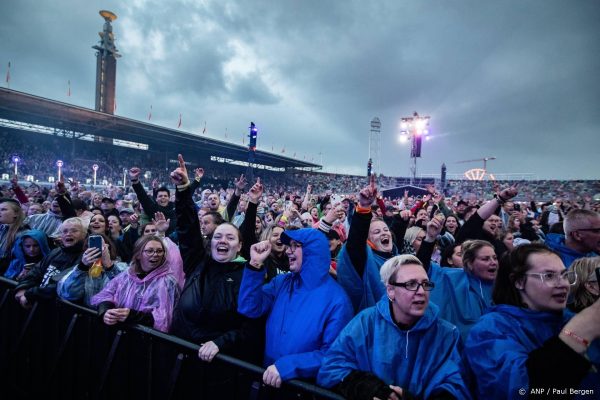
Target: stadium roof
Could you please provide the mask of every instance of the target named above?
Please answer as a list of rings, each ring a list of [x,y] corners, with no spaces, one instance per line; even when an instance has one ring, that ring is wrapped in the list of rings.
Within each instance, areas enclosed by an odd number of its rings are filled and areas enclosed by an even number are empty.
[[[5,88],[0,88],[0,118],[9,121],[46,127],[62,132],[70,130],[75,136],[92,135],[138,143],[147,144],[149,150],[176,152],[193,150],[197,156],[215,156],[238,161],[248,161],[248,147],[201,136],[140,121],[101,112]],[[260,150],[256,150],[254,163],[277,168],[295,168],[313,170],[322,169],[320,165]]]

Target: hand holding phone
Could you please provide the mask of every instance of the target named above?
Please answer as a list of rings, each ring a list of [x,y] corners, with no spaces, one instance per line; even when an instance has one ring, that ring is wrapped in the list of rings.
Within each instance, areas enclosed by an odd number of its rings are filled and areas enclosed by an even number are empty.
[[[102,252],[103,243],[103,239],[102,236],[98,235],[90,235],[88,239],[88,248],[94,248],[98,249],[99,252]]]

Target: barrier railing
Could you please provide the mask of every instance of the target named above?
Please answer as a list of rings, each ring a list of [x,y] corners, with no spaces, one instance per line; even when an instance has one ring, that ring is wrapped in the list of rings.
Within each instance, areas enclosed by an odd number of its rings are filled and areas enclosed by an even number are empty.
[[[28,310],[21,307],[12,296],[16,282],[0,277],[0,397],[13,399],[112,399],[116,398],[139,399],[176,399],[180,398],[219,399],[343,399],[339,395],[307,382],[294,380],[285,383],[280,390],[264,386],[261,380],[264,369],[253,364],[219,353],[211,363],[204,363],[197,358],[198,345],[141,325],[118,325],[110,328],[100,321],[94,310],[63,300],[37,302]]]

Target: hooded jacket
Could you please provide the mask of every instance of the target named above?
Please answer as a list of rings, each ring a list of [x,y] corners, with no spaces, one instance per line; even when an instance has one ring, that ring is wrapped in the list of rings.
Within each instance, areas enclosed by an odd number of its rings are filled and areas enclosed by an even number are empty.
[[[127,308],[152,315],[155,329],[168,333],[172,321],[173,309],[179,298],[179,287],[168,262],[166,260],[162,265],[154,269],[143,278],[139,278],[131,267],[108,282],[101,292],[92,297],[91,304],[97,307],[100,303],[107,302],[114,304],[116,308]]]
[[[534,311],[510,305],[503,304],[491,308],[471,330],[465,344],[464,355],[476,382],[476,398],[485,399],[512,399],[522,397],[518,390],[523,389],[526,393],[530,393],[530,383],[528,374],[527,361],[533,351],[543,346],[545,342],[557,335],[571,316],[566,313],[555,313]],[[560,382],[549,382],[556,388],[564,388]],[[597,374],[595,381],[599,382]],[[564,370],[562,374],[568,375]]]
[[[315,378],[324,355],[353,314],[352,306],[344,291],[329,274],[330,257],[328,240],[323,233],[314,229],[309,228],[292,231],[284,231],[281,241],[288,244],[291,239],[302,244],[302,264],[301,271],[276,276],[273,280],[263,286],[265,267],[258,270],[248,266],[244,270],[239,299],[238,312],[254,319],[268,314],[266,329],[266,343],[264,365],[268,366],[274,363],[283,381],[297,377],[306,378]]]
[[[577,259],[585,257],[594,257],[599,255],[593,252],[585,253],[581,253],[566,246],[565,241],[565,235],[552,233],[546,234],[545,244],[550,248],[558,253],[566,268],[569,268],[573,262]]]
[[[458,268],[444,268],[432,262],[428,272],[431,281],[435,283],[435,288],[431,293],[430,301],[436,304],[440,309],[439,316],[455,325],[461,333],[464,342],[470,329],[492,303],[492,295],[493,283],[479,279],[466,269]]]
[[[51,252],[47,242],[46,236],[41,230],[28,230],[21,233],[16,240],[12,250],[13,259],[4,275],[6,277],[10,279],[15,279],[21,272],[26,264],[38,262]],[[30,260],[25,254],[22,247],[23,241],[27,238],[31,238],[37,242],[40,248],[40,257],[36,260]]]
[[[382,266],[389,258],[384,257],[376,252],[368,245],[366,245],[366,261],[363,276],[359,276],[351,261],[346,245],[344,245],[341,250],[338,256],[337,273],[337,281],[342,286],[349,297],[356,312],[374,306],[385,293],[385,286],[382,284],[379,272]],[[392,255],[397,254],[396,246],[394,244]]]
[[[438,307],[430,303],[425,313],[410,330],[401,330],[393,320],[387,296],[383,296],[376,306],[362,311],[346,326],[325,356],[317,381],[319,385],[330,388],[338,384],[353,371],[363,371],[373,373],[388,385],[398,385],[417,398],[427,398],[444,391],[460,399],[471,398],[461,373],[462,369],[461,358],[457,346],[460,341],[460,335],[456,327],[439,318]]]

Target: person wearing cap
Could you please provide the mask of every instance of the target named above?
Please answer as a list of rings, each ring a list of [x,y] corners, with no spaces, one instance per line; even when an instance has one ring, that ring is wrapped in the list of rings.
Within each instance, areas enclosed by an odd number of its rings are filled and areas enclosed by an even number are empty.
[[[118,212],[115,207],[115,200],[109,197],[105,197],[103,198],[102,199],[101,208],[103,212],[104,216],[108,218],[109,215],[113,215],[118,216]]]
[[[329,247],[327,237],[318,230],[310,228],[282,232],[281,240],[287,247],[286,252],[289,259],[290,273],[277,276],[267,284],[263,285],[265,273],[264,263],[271,251],[271,242],[265,241],[254,244],[250,250],[251,259],[244,270],[238,301],[238,311],[247,317],[258,318],[267,315],[266,340],[264,363],[266,370],[263,376],[264,383],[278,388],[283,381],[296,378],[316,378],[323,356],[343,328],[353,316],[352,306],[345,292],[328,273],[330,264]]]
[[[124,231],[128,230],[130,225],[130,217],[136,212],[130,207],[124,207],[119,210],[119,218],[120,218],[122,222],[124,227]]]

